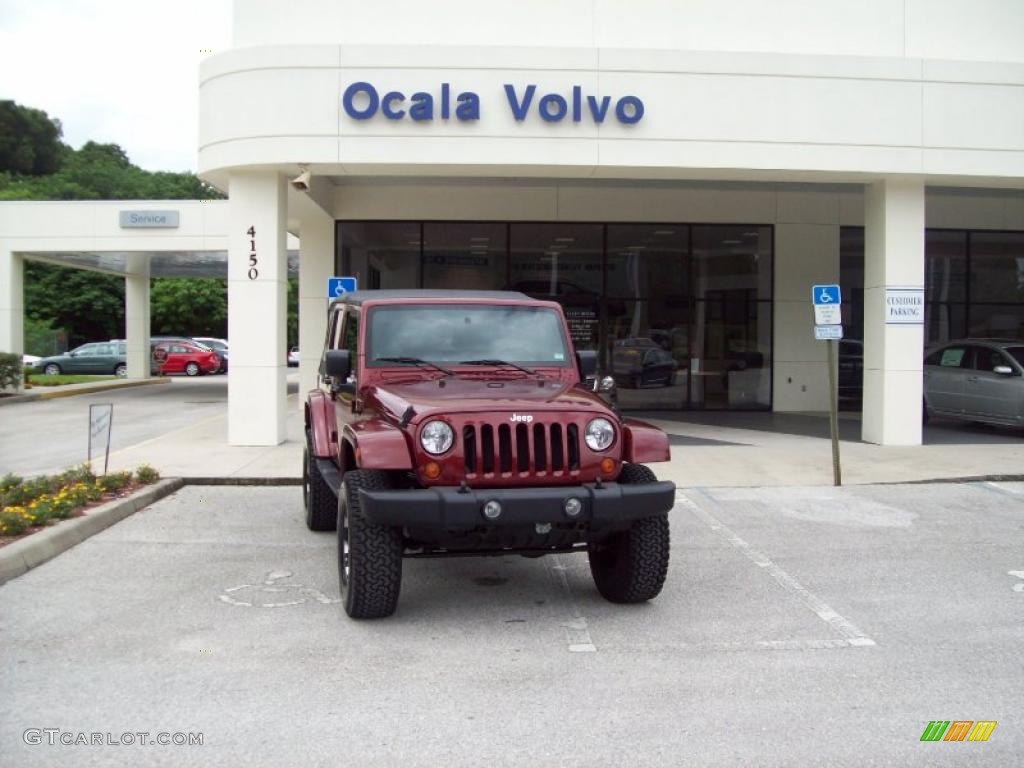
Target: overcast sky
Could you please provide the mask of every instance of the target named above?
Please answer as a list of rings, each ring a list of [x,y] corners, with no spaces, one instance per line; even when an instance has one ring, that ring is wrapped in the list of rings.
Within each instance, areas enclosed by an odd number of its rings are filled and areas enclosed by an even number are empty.
[[[0,97],[43,110],[62,121],[65,142],[77,148],[88,140],[121,145],[135,164],[150,170],[196,170],[198,103],[198,64],[204,57],[231,47],[231,0],[20,0],[0,0]]]

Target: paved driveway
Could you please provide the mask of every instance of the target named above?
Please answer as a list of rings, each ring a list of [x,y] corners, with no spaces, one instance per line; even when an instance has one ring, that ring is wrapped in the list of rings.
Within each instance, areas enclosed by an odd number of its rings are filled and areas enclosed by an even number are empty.
[[[352,623],[338,606],[333,535],[305,531],[298,488],[188,487],[0,589],[0,745],[4,765],[361,766],[513,765],[634,766],[1016,765],[1024,751],[1024,663],[1024,484],[851,487],[847,488],[688,490],[672,512],[673,558],[666,590],[649,605],[624,607],[603,603],[592,585],[584,556],[406,561],[402,600],[393,620]],[[77,745],[25,744],[24,732],[34,728],[123,740],[123,733],[202,733],[203,745]],[[986,743],[920,742],[931,720],[999,722]]]
[[[0,412],[0,476],[9,472],[25,475],[56,472],[86,461],[87,447],[89,403],[113,403],[114,409],[111,443],[111,453],[165,438],[226,413],[228,376],[207,376],[192,378],[176,376],[166,385],[125,388],[50,400],[5,405]],[[297,390],[297,377],[291,376],[289,392]]]

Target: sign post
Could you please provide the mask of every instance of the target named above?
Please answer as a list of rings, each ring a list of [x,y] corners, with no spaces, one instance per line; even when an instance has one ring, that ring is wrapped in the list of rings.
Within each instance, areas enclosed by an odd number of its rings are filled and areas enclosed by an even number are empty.
[[[812,298],[815,315],[815,339],[827,341],[827,362],[828,368],[830,425],[834,486],[842,486],[841,465],[838,435],[838,414],[836,372],[837,364],[835,348],[836,340],[842,339],[841,300],[840,286],[836,284],[829,285],[816,285],[812,287]]]
[[[104,455],[104,462],[103,475],[107,473],[109,458],[113,410],[113,403],[104,404],[89,404],[89,434],[87,454],[90,467],[93,459],[95,444],[97,455],[101,449]]]

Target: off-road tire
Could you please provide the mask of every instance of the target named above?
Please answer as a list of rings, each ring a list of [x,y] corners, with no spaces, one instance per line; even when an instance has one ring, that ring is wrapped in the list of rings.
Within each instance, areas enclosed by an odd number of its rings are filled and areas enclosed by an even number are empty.
[[[310,435],[307,431],[307,439],[303,457],[303,498],[306,515],[306,525],[309,530],[318,532],[335,530],[337,519],[337,502],[334,494],[320,472],[312,448]]]
[[[337,520],[339,581],[342,600],[346,612],[351,618],[362,619],[382,618],[392,615],[396,609],[401,587],[403,543],[400,529],[375,525],[365,519],[359,507],[359,489],[382,490],[395,487],[387,472],[368,470],[352,470],[345,473],[339,494]],[[348,546],[348,572],[345,567],[345,542]]]
[[[606,600],[616,603],[637,603],[651,600],[659,594],[666,578],[669,561],[670,545],[669,526],[667,516],[660,515],[638,520],[627,530],[615,533],[606,539],[590,545],[588,553],[592,575],[598,590]],[[617,481],[624,484],[643,484],[657,482],[655,474],[645,466],[637,464],[625,464]]]

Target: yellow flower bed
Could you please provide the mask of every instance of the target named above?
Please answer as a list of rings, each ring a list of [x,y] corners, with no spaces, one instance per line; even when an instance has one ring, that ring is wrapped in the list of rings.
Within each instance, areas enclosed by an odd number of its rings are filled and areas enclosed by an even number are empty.
[[[78,509],[109,494],[114,494],[132,483],[149,484],[159,479],[159,473],[147,465],[140,467],[134,475],[130,472],[118,472],[99,477],[94,476],[89,468],[84,465],[55,476],[47,476],[26,480],[10,475],[0,479],[0,536],[18,536],[31,527],[45,525],[53,521],[66,518]]]

